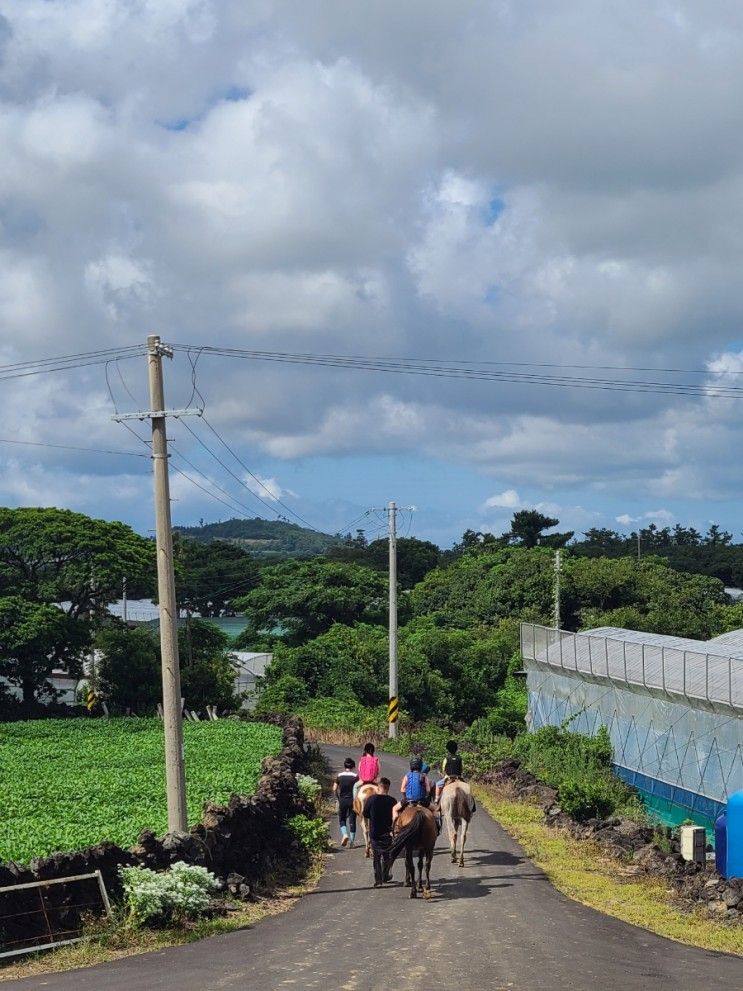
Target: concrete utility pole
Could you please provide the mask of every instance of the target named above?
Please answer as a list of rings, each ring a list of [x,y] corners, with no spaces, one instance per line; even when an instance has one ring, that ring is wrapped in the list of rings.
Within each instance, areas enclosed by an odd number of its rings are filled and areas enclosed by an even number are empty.
[[[561,564],[561,552],[558,548],[555,553],[555,560],[554,567],[555,571],[554,594],[554,627],[559,630],[561,625],[561,602],[560,598],[561,592],[560,586]]]
[[[122,582],[122,616],[124,624],[128,623],[127,622],[127,581],[126,577],[123,577]]]
[[[639,528],[638,527],[637,538],[637,559],[639,564],[641,558],[641,540]]]
[[[389,689],[388,716],[389,738],[397,738],[399,705],[398,696],[397,637],[397,555],[396,522],[397,507],[395,501],[390,501],[388,507],[389,543]]]
[[[164,391],[162,367],[162,354],[172,357],[172,350],[161,344],[159,335],[152,335],[147,338],[149,384],[156,527],[156,541],[162,672],[168,823],[169,831],[186,831],[187,825],[181,694],[177,627],[178,614],[175,588]]]

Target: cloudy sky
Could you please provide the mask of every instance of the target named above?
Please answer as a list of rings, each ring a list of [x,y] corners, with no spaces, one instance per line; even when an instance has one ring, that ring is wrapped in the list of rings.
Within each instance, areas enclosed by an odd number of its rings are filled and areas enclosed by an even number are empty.
[[[731,2],[466,0],[375,0],[116,0],[0,0],[0,364],[141,343],[149,332],[181,345],[475,363],[502,362],[572,366],[559,374],[743,387],[743,8]],[[412,376],[201,355],[196,373],[208,420],[241,459],[238,463],[201,421],[187,423],[228,468],[218,464],[179,421],[171,429],[178,464],[208,492],[177,474],[172,482],[176,522],[288,511],[332,531],[391,498],[416,508],[410,531],[448,545],[467,527],[501,530],[516,508],[539,506],[572,528],[718,521],[741,536],[741,399]],[[0,393],[1,439],[143,452],[143,445],[109,417],[115,409],[147,408],[145,362],[140,357],[102,366],[4,382]],[[59,505],[152,527],[148,459],[6,444],[0,443],[0,502],[11,505]],[[193,396],[188,353],[180,350],[165,370],[169,406],[184,407]]]

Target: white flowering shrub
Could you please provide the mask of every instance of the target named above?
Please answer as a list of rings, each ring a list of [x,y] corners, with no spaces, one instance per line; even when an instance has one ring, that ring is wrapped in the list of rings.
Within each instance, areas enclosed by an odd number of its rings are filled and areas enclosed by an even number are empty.
[[[310,775],[302,774],[297,774],[296,777],[299,790],[303,797],[313,804],[317,804],[321,791],[321,786],[319,781]]]
[[[208,908],[211,896],[217,889],[218,882],[215,876],[203,867],[176,862],[168,872],[160,873],[141,867],[121,867],[120,872],[130,919],[137,925],[155,921],[172,921],[177,922],[200,915]]]

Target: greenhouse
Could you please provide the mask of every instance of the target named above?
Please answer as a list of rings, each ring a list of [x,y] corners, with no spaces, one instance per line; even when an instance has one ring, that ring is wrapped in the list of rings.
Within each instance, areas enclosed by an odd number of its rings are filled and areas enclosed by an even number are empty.
[[[521,628],[521,641],[529,698],[528,722],[530,729],[568,723],[573,730],[592,734],[605,725],[611,737],[617,773],[640,790],[648,807],[667,821],[681,821],[689,816],[709,826],[731,793],[743,787],[743,631],[735,631],[706,642],[608,627],[575,633],[524,623]]]

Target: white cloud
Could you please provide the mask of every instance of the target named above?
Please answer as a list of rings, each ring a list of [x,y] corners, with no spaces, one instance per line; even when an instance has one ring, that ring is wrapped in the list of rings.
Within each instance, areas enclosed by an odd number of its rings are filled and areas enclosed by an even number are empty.
[[[740,341],[743,196],[743,14],[726,4],[650,4],[629,0],[618,13],[578,0],[562,4],[434,0],[361,7],[334,0],[320,6],[273,0],[247,6],[234,0],[139,0],[117,5],[98,0],[8,0],[0,24],[0,244],[0,343],[6,361],[140,342],[152,330],[182,342],[233,347],[491,362],[488,370],[549,374],[523,364],[706,369],[707,376],[662,373],[665,383],[708,383],[708,396],[629,394],[604,389],[571,390],[503,379],[486,383],[202,357],[198,382],[219,429],[252,443],[260,455],[286,460],[383,454],[435,458],[495,477],[504,490],[484,502],[482,510],[515,509],[527,485],[549,506],[555,489],[582,489],[581,501],[629,494],[652,507],[641,519],[669,522],[675,500],[733,499],[743,483],[743,468],[729,453],[740,448],[739,399],[714,397],[720,387],[743,386]],[[0,414],[30,439],[59,439],[75,432],[113,446],[136,442],[109,423],[102,374],[93,369],[59,377],[52,386],[5,383]],[[168,401],[183,406],[191,396],[190,367],[181,354],[168,369]],[[102,476],[96,496],[104,506],[128,470],[124,460]],[[661,374],[601,369],[560,368],[559,374],[658,379]],[[143,391],[143,366],[123,365],[129,389]],[[91,467],[70,454],[64,468],[88,479]],[[38,458],[52,492],[57,480],[49,453]],[[111,383],[126,406],[131,403],[115,373]]]
[[[521,500],[517,491],[513,489],[507,489],[502,492],[488,498],[484,502],[480,508],[481,512],[493,508],[518,509],[521,505]]]
[[[640,517],[634,517],[626,513],[615,517],[616,522],[617,522],[624,526],[628,526],[640,520]]]
[[[245,485],[255,494],[264,499],[275,501],[282,500],[287,497],[294,498],[298,498],[297,493],[288,488],[283,488],[275,477],[265,477],[245,475],[244,477]]]

